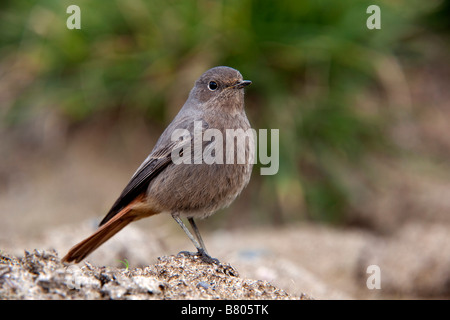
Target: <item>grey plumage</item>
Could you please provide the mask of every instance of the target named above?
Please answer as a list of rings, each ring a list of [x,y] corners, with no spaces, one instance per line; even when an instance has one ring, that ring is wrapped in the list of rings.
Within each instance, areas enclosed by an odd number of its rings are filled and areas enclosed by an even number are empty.
[[[193,145],[193,141],[172,141],[172,135],[176,129],[186,129],[193,138],[195,121],[201,124],[201,130],[215,129],[221,132],[223,137],[223,156],[226,156],[226,144],[233,141],[227,141],[226,130],[241,129],[245,131],[251,128],[244,110],[244,88],[252,82],[244,81],[239,71],[228,67],[215,67],[205,72],[196,82],[186,102],[177,115],[161,135],[151,153],[137,170],[94,234],[77,245],[62,259],[66,261],[79,261],[130,222],[161,212],[171,213],[175,220],[182,224],[179,217],[187,217],[196,232],[198,243],[188,231],[186,232],[201,254],[205,254],[206,251],[193,219],[207,217],[219,209],[228,206],[239,194],[248,183],[252,170],[254,154],[253,141],[251,135],[245,143],[246,162],[242,164],[232,163],[206,163],[175,164],[172,158],[172,151],[177,147],[184,153],[186,143]],[[202,141],[202,150],[209,145],[212,141]],[[193,148],[191,148],[191,156],[195,156]],[[233,150],[237,153],[237,145]],[[188,230],[182,225],[184,231]]]

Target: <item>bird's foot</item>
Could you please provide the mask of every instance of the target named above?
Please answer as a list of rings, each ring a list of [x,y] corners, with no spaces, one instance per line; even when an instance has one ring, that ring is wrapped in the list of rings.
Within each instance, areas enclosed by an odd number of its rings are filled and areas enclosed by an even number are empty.
[[[181,251],[177,254],[177,257],[181,255],[187,256],[190,257],[196,256],[198,254],[197,252]]]
[[[214,258],[213,258],[205,251],[201,249],[196,252],[182,251],[180,251],[176,256],[183,255],[191,257],[198,257],[204,262],[211,264],[215,264],[220,265],[220,261],[218,259]]]
[[[220,265],[220,261],[216,258],[212,258],[205,250],[201,249],[199,251],[198,249],[197,255],[200,256],[201,260],[207,263],[211,264],[215,264]]]

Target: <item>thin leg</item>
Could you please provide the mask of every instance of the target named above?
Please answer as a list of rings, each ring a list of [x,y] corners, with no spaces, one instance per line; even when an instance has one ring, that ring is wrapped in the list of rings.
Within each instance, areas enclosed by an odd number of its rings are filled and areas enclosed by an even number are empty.
[[[180,226],[186,234],[197,249],[198,253],[201,257],[204,262],[211,263],[220,264],[219,260],[211,257],[207,254],[203,241],[201,237],[198,229],[195,223],[192,218],[188,219],[195,232],[198,239],[198,241],[196,240],[192,234],[187,228],[181,219],[176,213],[172,213],[172,216],[174,219]]]
[[[198,228],[195,223],[193,218],[188,218],[188,220],[191,226],[194,231],[197,238],[200,244],[200,245],[205,253],[208,254],[208,253],[205,246],[201,236]]]
[[[202,253],[204,250],[197,240],[194,237],[191,233],[187,228],[181,219],[178,215],[173,213],[172,216],[174,219],[180,226],[189,238],[196,248],[197,248],[198,252]]]

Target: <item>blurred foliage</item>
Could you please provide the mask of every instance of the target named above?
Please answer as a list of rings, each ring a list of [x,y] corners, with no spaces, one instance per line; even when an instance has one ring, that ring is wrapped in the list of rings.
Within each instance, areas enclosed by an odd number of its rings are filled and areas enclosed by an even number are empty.
[[[42,112],[56,112],[70,123],[82,124],[98,113],[120,112],[123,117],[141,116],[167,124],[185,99],[194,80],[205,70],[216,65],[226,65],[236,68],[255,84],[247,90],[246,101],[249,116],[255,128],[280,128],[280,172],[274,176],[258,176],[259,170],[255,167],[255,186],[251,200],[255,211],[268,210],[275,220],[305,217],[331,222],[345,221],[346,214],[358,200],[359,193],[354,191],[364,186],[365,178],[352,186],[347,182],[368,169],[363,161],[367,155],[389,145],[383,130],[389,121],[389,111],[383,106],[369,112],[359,106],[372,97],[368,92],[383,92],[382,78],[379,74],[384,61],[395,61],[398,54],[409,55],[408,39],[420,28],[417,21],[440,5],[447,9],[449,2],[399,1],[324,0],[294,1],[245,0],[157,1],[132,0],[98,1],[74,0],[18,1],[0,2],[0,102],[0,122],[2,126],[18,126]],[[66,25],[66,7],[76,3],[81,9],[81,30],[67,30]],[[367,7],[377,3],[381,8],[382,30],[370,30],[366,27]],[[442,26],[448,23],[448,15],[440,16]]]

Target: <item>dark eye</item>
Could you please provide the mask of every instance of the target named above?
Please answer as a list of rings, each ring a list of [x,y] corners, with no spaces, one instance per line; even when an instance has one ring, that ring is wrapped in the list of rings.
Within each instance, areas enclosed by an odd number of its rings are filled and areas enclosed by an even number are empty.
[[[208,84],[208,89],[212,91],[214,91],[218,88],[218,84],[214,81],[210,81]]]

